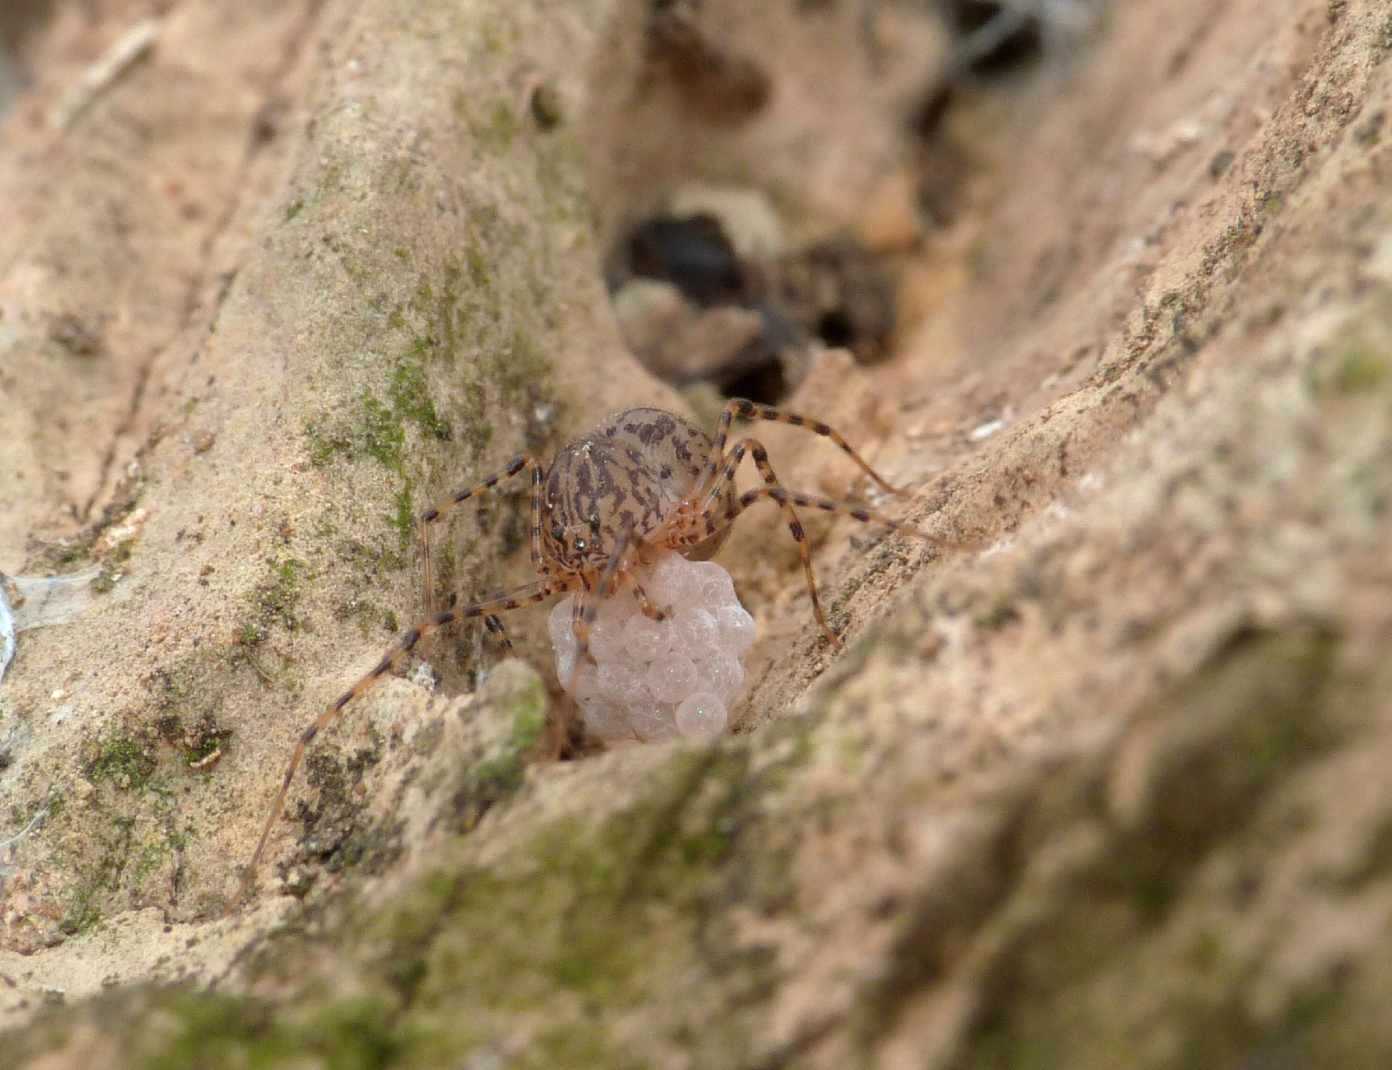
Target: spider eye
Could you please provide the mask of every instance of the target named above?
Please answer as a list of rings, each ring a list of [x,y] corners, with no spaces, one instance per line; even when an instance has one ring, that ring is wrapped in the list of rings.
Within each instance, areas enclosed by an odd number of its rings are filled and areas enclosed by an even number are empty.
[[[583,553],[587,547],[586,541],[582,538],[577,538],[575,545],[576,550]]]
[[[600,530],[600,520],[597,514],[594,514],[589,517],[588,522],[591,529],[594,534],[598,535]]]
[[[551,530],[551,537],[558,542],[564,542],[564,529],[559,523],[554,525]]]

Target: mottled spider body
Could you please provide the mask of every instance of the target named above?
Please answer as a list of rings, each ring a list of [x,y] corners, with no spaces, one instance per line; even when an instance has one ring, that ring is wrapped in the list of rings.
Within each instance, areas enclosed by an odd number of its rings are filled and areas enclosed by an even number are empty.
[[[833,646],[841,643],[828,623],[818,595],[806,535],[794,506],[816,507],[926,538],[920,531],[869,510],[786,489],[779,482],[761,442],[749,436],[726,446],[734,418],[774,421],[802,427],[831,440],[883,489],[899,494],[859,456],[839,433],[820,421],[740,399],[728,402],[713,438],[679,416],[654,408],[629,409],[606,420],[592,431],[562,448],[546,470],[531,455],[519,455],[498,473],[457,492],[419,516],[423,537],[449,510],[525,471],[531,475],[531,559],[538,579],[510,592],[432,615],[402,635],[376,666],[334,701],[301,733],[246,873],[247,890],[308,744],[340,715],[345,706],[391,671],[424,637],[456,621],[478,618],[509,647],[499,614],[567,592],[575,593],[573,626],[578,646],[576,665],[587,658],[589,633],[599,602],[627,586],[646,615],[662,620],[663,610],[651,604],[636,575],[639,566],[658,553],[670,550],[700,561],[717,552],[737,516],[764,498],[775,502],[798,546],[816,621]],[[736,487],[736,472],[746,453],[751,455],[764,485],[740,494]],[[427,543],[427,593],[431,588]]]
[[[543,478],[542,516],[543,554],[564,571],[579,573],[589,569],[603,569],[626,534],[636,546],[646,545],[671,521],[696,490],[713,449],[712,439],[689,421],[660,409],[638,408],[615,414],[589,433],[560,450]],[[707,540],[680,550],[688,558],[701,561],[714,555],[729,534],[729,527]],[[731,510],[736,501],[733,481],[723,490],[722,503]]]

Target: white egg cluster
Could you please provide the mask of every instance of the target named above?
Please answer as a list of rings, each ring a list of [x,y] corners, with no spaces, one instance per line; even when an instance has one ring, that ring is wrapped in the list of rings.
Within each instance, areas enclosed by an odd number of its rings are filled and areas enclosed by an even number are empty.
[[[591,629],[590,652],[594,663],[585,662],[576,670],[572,687],[589,733],[605,741],[637,740],[648,741],[680,737],[713,738],[726,730],[729,706],[744,683],[743,657],[755,639],[755,622],[738,601],[730,575],[714,562],[693,562],[671,552],[637,575],[652,604],[668,614],[660,623],[644,615],[630,587],[603,602]],[[573,595],[556,604],[548,622],[560,680],[566,683],[575,664],[577,644],[572,629]]]

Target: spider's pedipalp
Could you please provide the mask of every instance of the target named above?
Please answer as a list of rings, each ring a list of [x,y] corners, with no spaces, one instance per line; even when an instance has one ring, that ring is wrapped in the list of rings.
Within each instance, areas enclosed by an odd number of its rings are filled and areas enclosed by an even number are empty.
[[[623,576],[619,577],[621,586],[624,581],[631,585],[635,598],[641,610],[645,616],[654,621],[660,622],[666,619],[669,611],[657,607],[651,600],[645,589],[631,573],[626,572]]]
[[[583,595],[577,599],[577,612],[574,624],[577,647],[575,664],[571,672],[571,679],[561,683],[567,692],[573,692],[576,672],[589,655],[590,632],[598,611],[599,604],[614,593],[619,579],[625,572],[625,564],[630,548],[634,546],[632,525],[628,524],[623,529],[592,593],[586,590],[587,598]]]

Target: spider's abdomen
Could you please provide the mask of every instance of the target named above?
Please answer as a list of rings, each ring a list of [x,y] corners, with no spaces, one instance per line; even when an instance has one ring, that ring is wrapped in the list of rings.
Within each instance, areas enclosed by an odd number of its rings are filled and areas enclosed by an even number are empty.
[[[645,541],[696,487],[714,445],[705,433],[684,419],[660,409],[638,408],[616,414],[559,452],[546,475],[543,492],[543,531],[548,552],[570,567],[602,567],[623,534],[630,527],[635,541]],[[715,551],[697,546],[687,556],[698,558]]]

